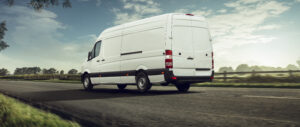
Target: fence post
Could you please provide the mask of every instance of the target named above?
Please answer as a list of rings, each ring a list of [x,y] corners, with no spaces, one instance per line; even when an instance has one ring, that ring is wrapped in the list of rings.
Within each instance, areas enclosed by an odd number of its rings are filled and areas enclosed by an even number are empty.
[[[292,70],[289,70],[289,77],[292,78],[293,77]]]
[[[255,70],[252,70],[252,77],[254,77],[256,73]]]
[[[225,83],[227,80],[227,72],[225,70],[223,76],[224,74],[224,78],[223,79]]]

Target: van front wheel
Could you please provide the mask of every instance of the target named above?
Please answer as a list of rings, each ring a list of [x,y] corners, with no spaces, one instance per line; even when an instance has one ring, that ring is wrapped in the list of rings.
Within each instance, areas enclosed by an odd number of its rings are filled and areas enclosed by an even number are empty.
[[[139,92],[144,93],[148,91],[150,89],[152,85],[149,80],[147,75],[143,72],[139,72],[136,77],[136,81],[137,87],[139,91]]]
[[[176,83],[175,85],[178,90],[178,91],[183,92],[187,92],[188,91],[190,87],[190,83]]]
[[[89,91],[93,89],[93,84],[91,83],[89,75],[86,74],[84,77],[83,82],[83,86],[85,90]]]

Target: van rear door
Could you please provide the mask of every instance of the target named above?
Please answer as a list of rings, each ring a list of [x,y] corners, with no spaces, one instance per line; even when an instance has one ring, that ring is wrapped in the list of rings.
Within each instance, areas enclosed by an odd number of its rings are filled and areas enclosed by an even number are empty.
[[[187,69],[194,69],[194,61],[192,60],[194,57],[193,38],[192,40],[193,34],[191,26],[191,21],[189,20],[187,20],[187,18],[189,19],[190,18],[183,15],[174,15],[173,18],[172,37],[172,41],[173,61],[173,67],[179,69],[180,69],[183,71],[185,70],[186,75],[190,75],[194,73],[191,71],[187,71]]]
[[[174,75],[179,76],[211,76],[211,62],[212,58],[211,55],[212,49],[209,32],[207,27],[207,23],[202,20],[201,17],[181,15],[173,15],[172,32],[172,39],[173,61]]]
[[[211,39],[209,31],[207,27],[207,23],[202,21],[197,20],[197,16],[196,18],[192,18],[193,20],[191,21],[192,23],[193,39],[194,57],[195,71],[196,69],[195,74],[197,76],[207,76],[211,75],[212,63],[212,46]]]

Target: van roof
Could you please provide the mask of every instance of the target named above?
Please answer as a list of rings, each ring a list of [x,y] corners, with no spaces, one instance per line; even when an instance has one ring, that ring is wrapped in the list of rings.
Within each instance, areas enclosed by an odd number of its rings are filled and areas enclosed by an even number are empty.
[[[180,13],[169,13],[161,15],[160,15],[146,18],[130,22],[129,22],[123,24],[114,26],[106,29],[101,33],[100,34],[98,38],[97,37],[97,41],[99,41],[101,36],[101,34],[113,31],[120,29],[121,29],[126,26],[130,26],[139,22],[148,21],[154,20],[158,18],[166,16],[179,15],[186,15],[188,14]],[[201,21],[205,21],[205,18],[204,17],[200,15],[196,15],[192,14],[194,17],[195,15],[195,19]]]

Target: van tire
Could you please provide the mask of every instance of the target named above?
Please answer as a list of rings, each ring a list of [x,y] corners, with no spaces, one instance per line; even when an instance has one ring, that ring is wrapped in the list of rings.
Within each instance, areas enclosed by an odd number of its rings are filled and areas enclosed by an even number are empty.
[[[125,84],[119,84],[117,85],[119,89],[120,90],[124,90],[125,89],[127,85]]]
[[[90,78],[88,74],[85,74],[83,79],[83,83],[82,81],[84,89],[87,91],[91,91],[92,90],[94,85],[92,84]]]
[[[136,84],[139,92],[144,93],[148,91],[152,86],[152,84],[151,84],[147,75],[148,74],[146,74],[143,72],[138,72],[138,74],[136,76]]]
[[[179,92],[188,92],[188,91],[190,87],[190,83],[176,83],[175,85]]]

